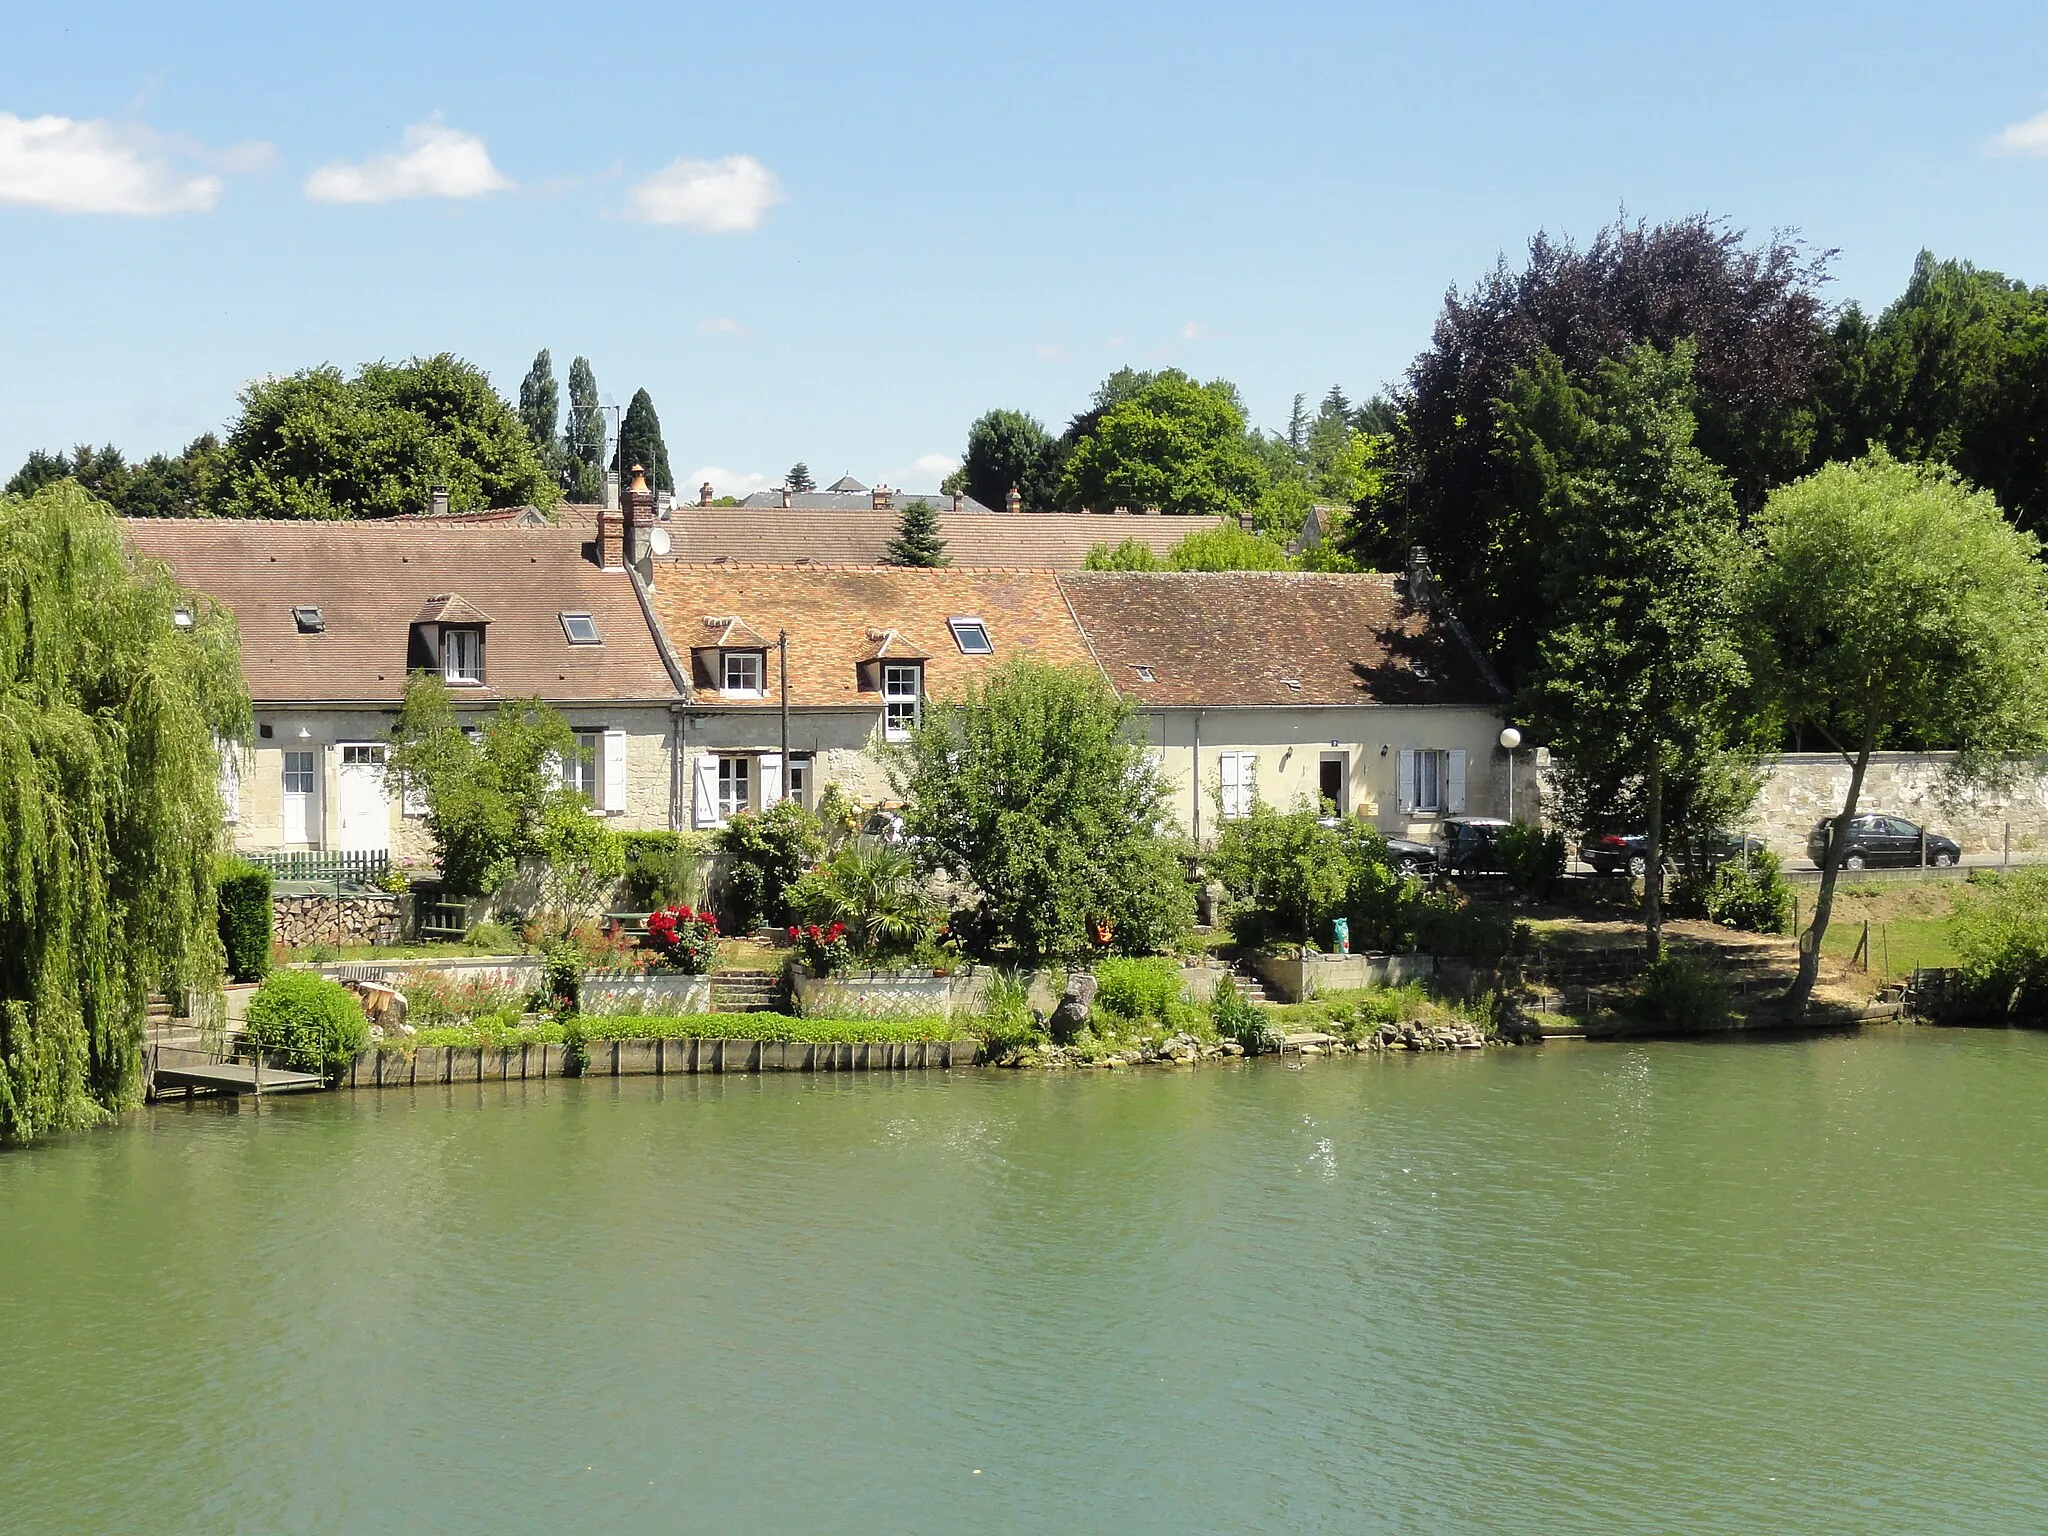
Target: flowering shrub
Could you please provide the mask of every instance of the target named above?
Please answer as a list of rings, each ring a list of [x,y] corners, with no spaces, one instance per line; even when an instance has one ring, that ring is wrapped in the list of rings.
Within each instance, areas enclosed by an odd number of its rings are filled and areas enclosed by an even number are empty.
[[[836,921],[823,928],[816,924],[787,928],[787,934],[796,947],[798,958],[815,975],[824,975],[849,968],[854,956],[846,925]]]
[[[646,925],[653,947],[663,963],[676,971],[692,975],[706,974],[715,965],[719,940],[717,918],[709,911],[699,911],[687,905],[677,905],[649,914]]]

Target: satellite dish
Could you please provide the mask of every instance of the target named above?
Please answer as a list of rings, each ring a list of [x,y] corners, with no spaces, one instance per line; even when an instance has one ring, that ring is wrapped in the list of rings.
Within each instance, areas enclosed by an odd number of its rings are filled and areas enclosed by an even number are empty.
[[[671,549],[671,538],[668,530],[658,527],[650,530],[650,546],[653,554],[657,556],[667,556]]]

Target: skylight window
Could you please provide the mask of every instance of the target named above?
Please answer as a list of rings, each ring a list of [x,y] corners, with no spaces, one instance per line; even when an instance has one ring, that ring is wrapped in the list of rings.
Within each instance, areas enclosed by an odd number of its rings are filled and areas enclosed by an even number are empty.
[[[1157,682],[1155,669],[1147,665],[1134,664],[1134,669],[1140,681],[1148,683]]]
[[[173,610],[173,622],[175,627],[181,630],[190,630],[194,624],[194,618],[192,610],[185,606],[179,606]]]
[[[292,613],[298,631],[303,634],[314,634],[323,633],[325,628],[324,616],[319,606],[293,606]]]
[[[964,655],[989,655],[993,653],[993,646],[984,623],[977,617],[955,617],[948,620],[949,627],[959,649]]]
[[[559,619],[567,640],[571,645],[596,645],[602,642],[592,614],[585,612],[560,612]]]

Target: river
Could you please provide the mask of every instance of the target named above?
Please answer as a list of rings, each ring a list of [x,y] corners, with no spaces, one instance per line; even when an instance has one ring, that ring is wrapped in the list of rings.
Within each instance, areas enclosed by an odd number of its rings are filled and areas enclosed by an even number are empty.
[[[1001,1073],[540,1082],[154,1108],[115,1128],[0,1155],[0,1527],[13,1536],[90,1532],[1119,1532],[2014,1532],[2048,1527],[2048,1035],[1885,1029],[1860,1038],[1569,1047],[1059,1076]]]

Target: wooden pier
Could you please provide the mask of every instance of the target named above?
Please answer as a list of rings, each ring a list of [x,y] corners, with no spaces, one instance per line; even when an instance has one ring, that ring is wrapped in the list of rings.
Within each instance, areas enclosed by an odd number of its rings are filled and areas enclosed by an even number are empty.
[[[253,1054],[246,1059],[224,1059],[204,1049],[161,1045],[150,1048],[148,1067],[149,1098],[158,1099],[181,1089],[188,1099],[197,1092],[262,1095],[271,1093],[309,1091],[328,1086],[322,1075],[268,1066]]]

